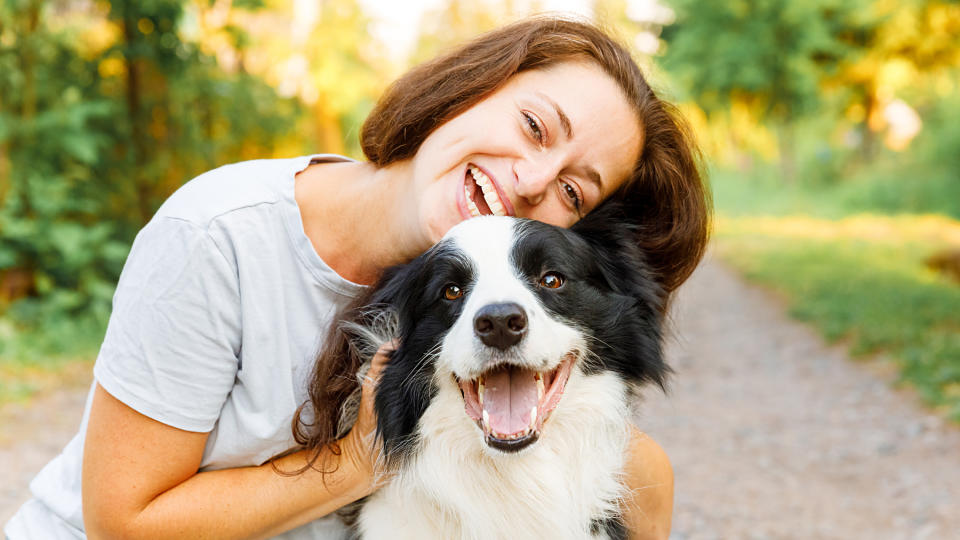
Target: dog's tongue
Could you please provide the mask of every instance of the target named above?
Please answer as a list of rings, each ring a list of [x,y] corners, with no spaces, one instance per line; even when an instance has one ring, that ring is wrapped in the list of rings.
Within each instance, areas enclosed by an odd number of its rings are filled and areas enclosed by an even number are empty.
[[[486,375],[482,407],[488,413],[488,422],[492,430],[501,434],[508,435],[523,431],[531,424],[531,410],[538,405],[538,394],[535,376],[535,371],[511,366],[499,369]]]

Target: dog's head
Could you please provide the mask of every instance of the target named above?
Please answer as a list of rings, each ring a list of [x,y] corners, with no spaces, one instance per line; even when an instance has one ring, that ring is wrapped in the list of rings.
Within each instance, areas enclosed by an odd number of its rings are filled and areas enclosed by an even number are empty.
[[[561,404],[565,388],[573,369],[587,375],[611,371],[630,384],[654,382],[662,385],[667,369],[661,357],[661,290],[650,274],[632,238],[634,231],[619,218],[617,206],[607,205],[568,230],[529,220],[494,217],[471,219],[452,228],[442,241],[411,263],[387,270],[372,297],[373,304],[388,306],[398,317],[399,346],[384,371],[376,395],[377,428],[389,459],[401,458],[416,436],[417,424],[441,384],[457,384],[463,397],[464,420],[474,422],[488,447],[504,452],[520,451],[538,440],[551,413]]]

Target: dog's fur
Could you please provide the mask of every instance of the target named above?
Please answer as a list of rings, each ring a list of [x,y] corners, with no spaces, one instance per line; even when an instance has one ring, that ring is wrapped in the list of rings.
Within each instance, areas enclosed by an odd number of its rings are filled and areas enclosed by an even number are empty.
[[[626,533],[621,520],[621,503],[626,494],[622,479],[637,387],[650,381],[662,386],[668,371],[661,356],[662,292],[635,245],[633,229],[625,224],[616,206],[608,205],[568,230],[532,221],[492,217],[475,218],[454,227],[440,243],[411,263],[388,270],[374,289],[361,315],[340,334],[370,355],[383,342],[397,337],[399,345],[383,372],[376,392],[377,436],[392,480],[384,487],[361,502],[354,528],[362,538],[622,538]],[[515,366],[510,377],[561,369],[545,379],[563,393],[559,401],[543,409],[527,435],[508,441],[480,418],[476,379],[506,365]],[[516,344],[491,346],[482,339],[477,321],[486,306],[519,306],[527,321]],[[561,362],[573,363],[564,385]],[[345,422],[355,417],[356,399],[352,401]],[[463,294],[450,300],[444,291]]]

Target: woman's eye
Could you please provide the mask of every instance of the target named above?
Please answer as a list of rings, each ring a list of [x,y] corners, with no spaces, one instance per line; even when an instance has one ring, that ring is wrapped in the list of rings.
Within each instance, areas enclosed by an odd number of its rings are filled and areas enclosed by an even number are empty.
[[[565,196],[569,198],[575,209],[579,212],[582,205],[582,201],[579,194],[574,186],[567,182],[561,181],[561,187]]]
[[[463,296],[463,290],[459,287],[455,285],[448,285],[444,290],[444,297],[448,300],[454,300],[458,299]]]
[[[528,129],[531,133],[535,140],[539,143],[543,143],[543,132],[536,120],[532,115],[526,112],[522,112],[523,116],[527,124]]]
[[[554,272],[547,272],[540,278],[539,285],[543,287],[551,289],[555,289],[559,288],[563,285],[564,281],[563,276],[558,273]]]

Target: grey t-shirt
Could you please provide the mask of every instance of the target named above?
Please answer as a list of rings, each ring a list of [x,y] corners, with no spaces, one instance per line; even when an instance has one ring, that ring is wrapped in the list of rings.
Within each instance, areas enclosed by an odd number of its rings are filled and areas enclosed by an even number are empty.
[[[128,406],[153,419],[184,430],[209,433],[200,470],[257,465],[294,446],[290,425],[295,410],[306,398],[306,385],[317,353],[335,314],[363,288],[340,277],[320,259],[303,230],[300,212],[294,198],[294,176],[314,161],[344,161],[341,156],[319,155],[280,160],[259,160],[224,166],[193,179],[171,196],[136,238],[118,283],[107,332],[94,368],[96,382]],[[83,538],[80,483],[83,443],[90,403],[89,397],[80,430],[64,451],[40,472],[30,485],[34,498],[24,505],[4,529],[9,538]],[[322,519],[283,536],[288,537],[338,536],[339,524],[332,519]]]

